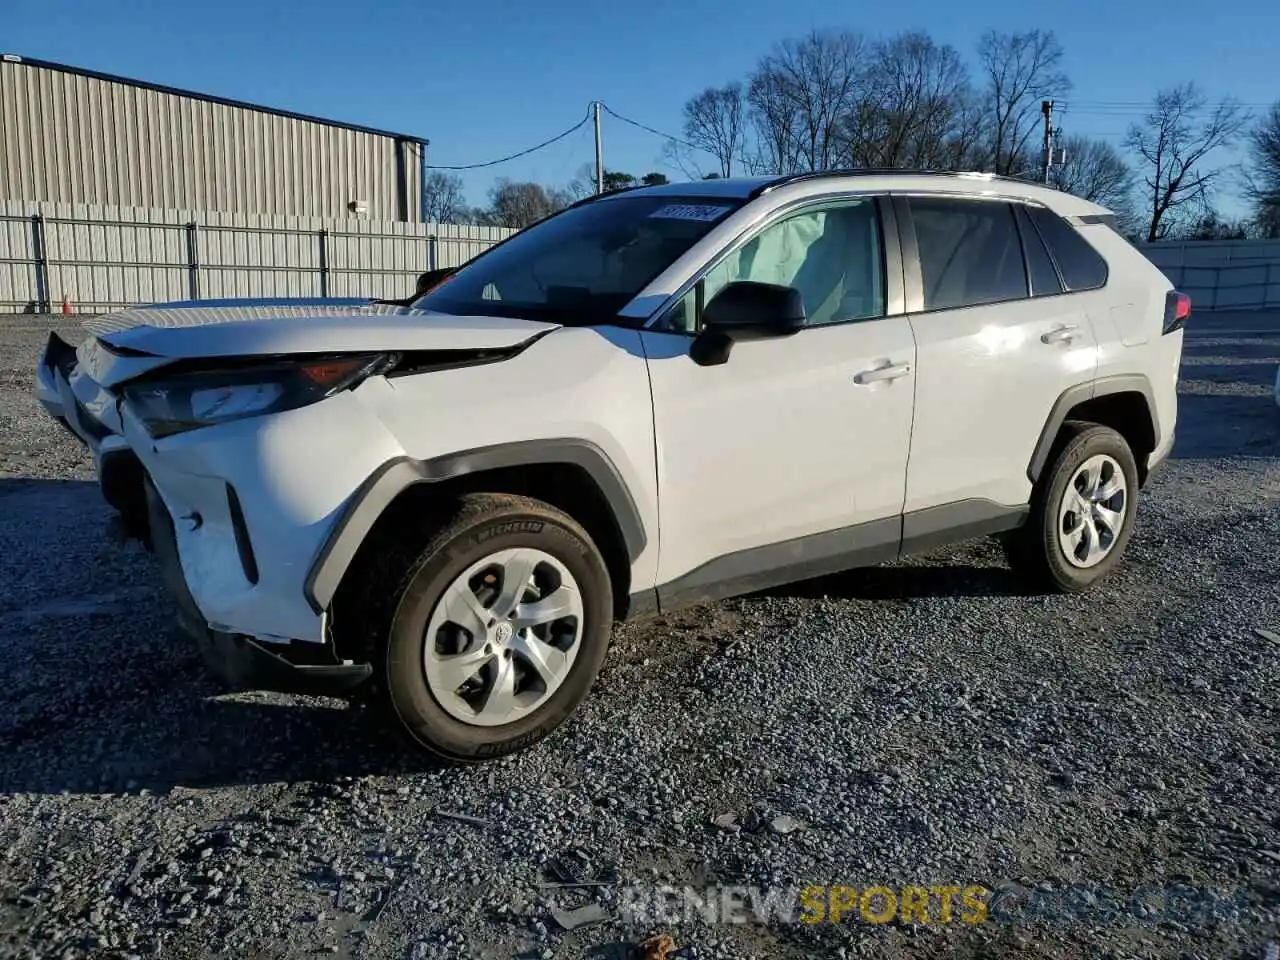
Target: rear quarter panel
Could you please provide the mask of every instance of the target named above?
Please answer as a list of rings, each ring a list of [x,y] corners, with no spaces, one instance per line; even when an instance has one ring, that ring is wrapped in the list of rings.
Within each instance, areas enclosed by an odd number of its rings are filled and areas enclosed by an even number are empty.
[[[1090,298],[1089,315],[1099,339],[1098,378],[1126,374],[1142,374],[1149,381],[1156,406],[1156,450],[1160,449],[1174,434],[1177,411],[1177,386],[1183,343],[1182,331],[1162,335],[1166,296],[1173,286],[1166,276],[1134,246],[1105,224],[1094,223],[1076,226],[1085,238],[1107,259],[1110,269],[1107,286]]]

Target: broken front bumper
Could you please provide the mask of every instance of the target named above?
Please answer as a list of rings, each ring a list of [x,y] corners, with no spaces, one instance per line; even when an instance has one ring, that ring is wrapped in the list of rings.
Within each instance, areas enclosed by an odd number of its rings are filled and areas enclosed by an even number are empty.
[[[51,332],[36,371],[36,396],[45,409],[87,447],[99,467],[104,456],[126,447],[124,438],[103,421],[108,411],[101,409],[95,414],[73,389],[73,379],[77,364],[76,348],[64,340],[55,332]]]
[[[274,650],[247,637],[210,629],[196,605],[183,575],[172,517],[151,482],[146,478],[144,485],[150,528],[150,538],[166,587],[178,606],[177,620],[180,630],[195,641],[207,666],[226,683],[241,689],[265,689],[308,694],[341,694],[362,685],[373,674],[370,664],[333,663],[313,662],[330,654],[328,645],[305,643],[270,645]],[[295,662],[296,658],[304,658],[312,662]]]
[[[318,694],[339,694],[362,684],[372,673],[370,665],[338,662],[331,645],[319,638],[293,642],[263,643],[243,635],[211,628],[187,585],[172,515],[123,433],[121,412],[115,398],[78,368],[76,348],[52,332],[36,370],[36,395],[41,404],[86,447],[93,457],[103,498],[122,515],[127,535],[141,539],[156,555],[166,587],[176,602],[178,627],[195,641],[211,671],[235,687]]]

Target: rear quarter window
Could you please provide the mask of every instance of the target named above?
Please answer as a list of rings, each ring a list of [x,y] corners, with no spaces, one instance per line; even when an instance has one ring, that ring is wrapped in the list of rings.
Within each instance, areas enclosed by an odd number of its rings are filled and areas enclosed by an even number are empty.
[[[1076,229],[1060,216],[1043,207],[1027,207],[1027,213],[1039,232],[1056,263],[1064,285],[1068,292],[1096,289],[1105,285],[1108,278],[1108,266],[1106,261]]]

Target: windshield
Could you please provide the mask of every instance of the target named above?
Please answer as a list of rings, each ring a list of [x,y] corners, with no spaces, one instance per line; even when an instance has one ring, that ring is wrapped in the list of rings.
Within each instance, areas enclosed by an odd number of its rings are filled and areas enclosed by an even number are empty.
[[[732,211],[741,206],[742,200],[715,198],[682,199],[669,196],[639,195],[611,198],[570,209],[534,225],[477,258],[412,304],[415,308],[458,315],[479,314],[555,320],[560,323],[582,325],[610,322],[618,310]]]

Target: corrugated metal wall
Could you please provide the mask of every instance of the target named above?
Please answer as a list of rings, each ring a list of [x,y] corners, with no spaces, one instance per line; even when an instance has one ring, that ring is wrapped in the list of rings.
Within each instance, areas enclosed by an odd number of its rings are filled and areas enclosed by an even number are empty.
[[[1194,310],[1235,309],[1266,309],[1280,306],[1280,240],[1232,240],[1228,241],[1179,241],[1140,245],[1139,249],[1168,277],[1171,283],[1191,297]]]
[[[77,312],[96,312],[133,304],[200,298],[305,296],[402,298],[412,293],[416,276],[429,268],[459,265],[515,231],[502,228],[186,211],[121,209],[75,204],[39,204],[0,200],[0,313],[59,309],[65,296]]]
[[[421,145],[365,132],[252,110],[30,64],[0,59],[0,199],[322,217],[349,217],[348,202],[364,200],[369,220],[400,220],[400,180],[403,176],[408,220],[419,220]]]

